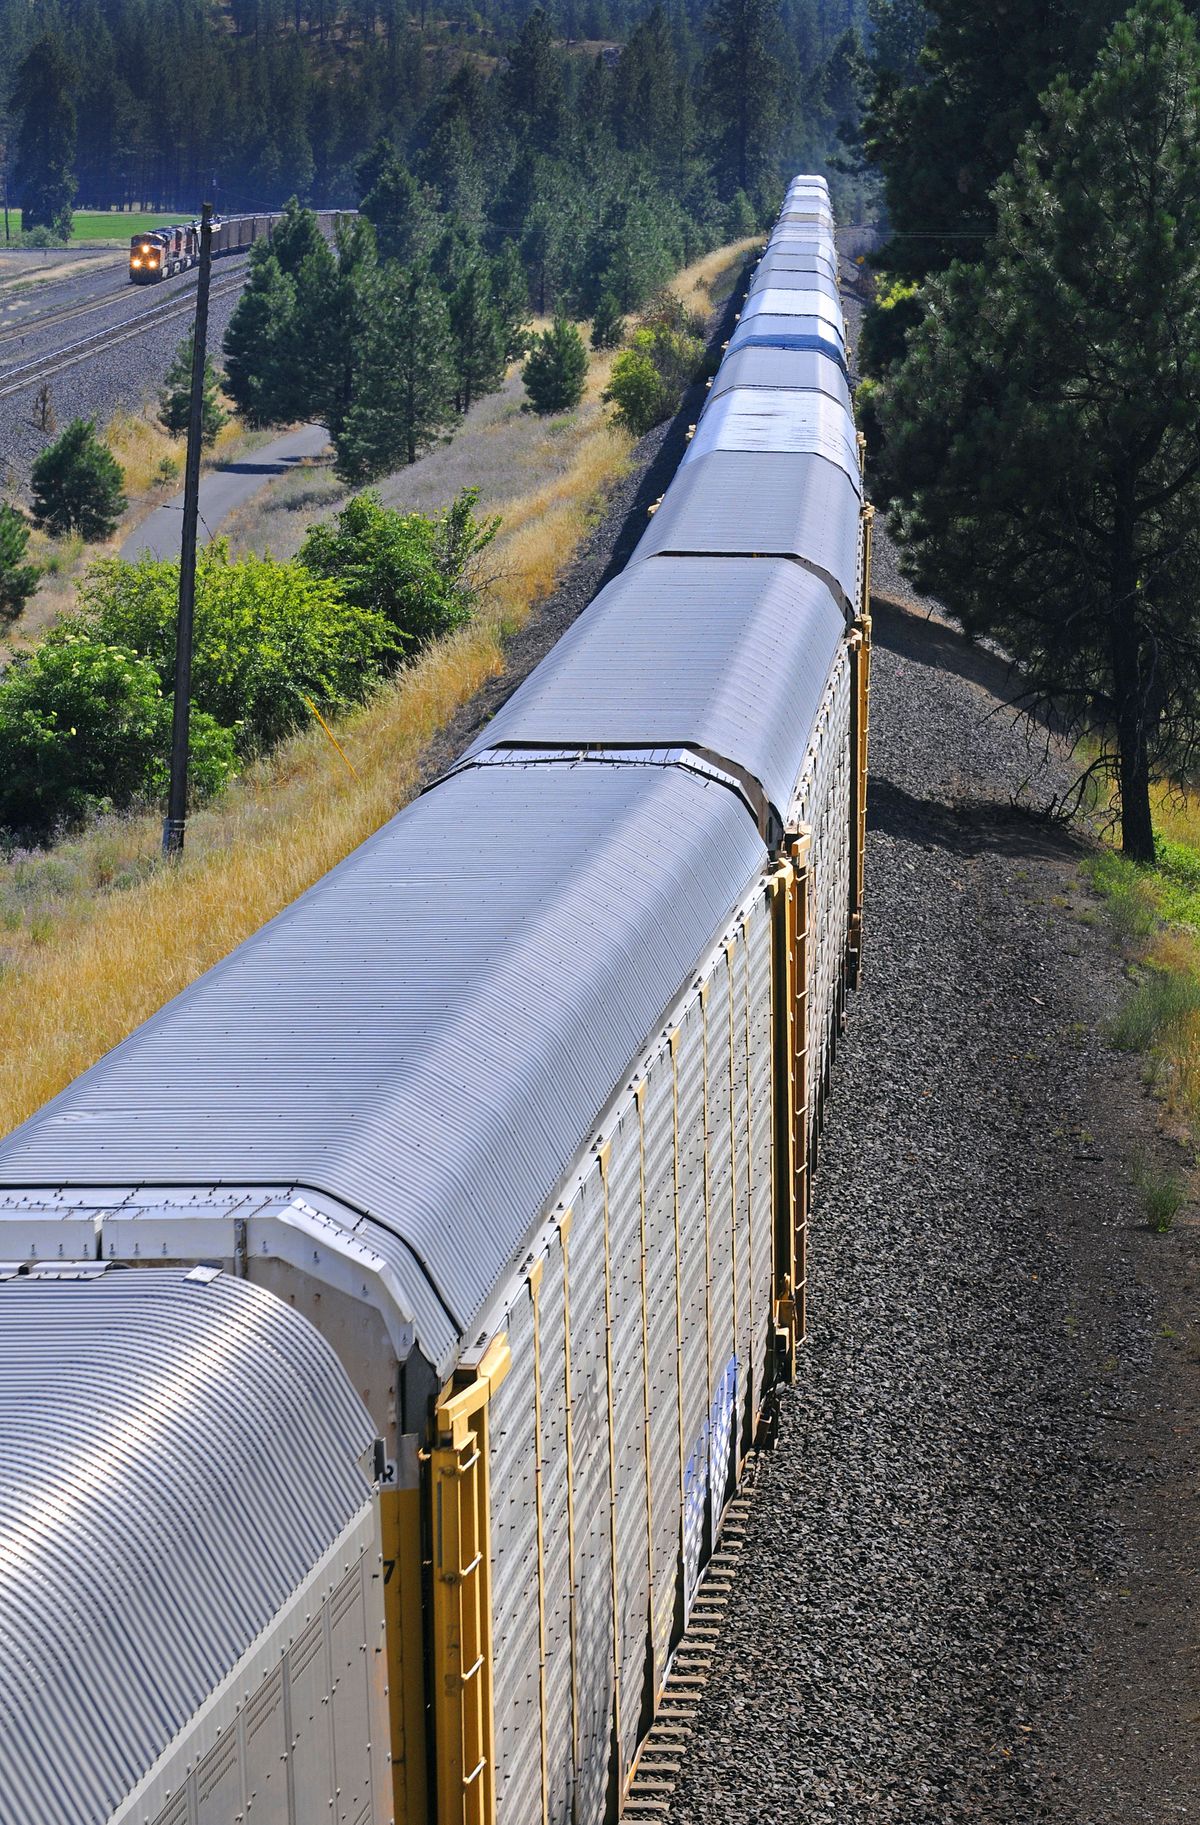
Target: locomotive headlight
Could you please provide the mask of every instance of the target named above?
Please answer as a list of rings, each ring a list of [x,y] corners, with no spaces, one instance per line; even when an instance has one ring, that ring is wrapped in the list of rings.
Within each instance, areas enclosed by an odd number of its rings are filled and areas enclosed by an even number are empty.
[[[136,268],[140,267],[144,264],[142,260],[139,256],[134,256],[131,261],[131,265]]]

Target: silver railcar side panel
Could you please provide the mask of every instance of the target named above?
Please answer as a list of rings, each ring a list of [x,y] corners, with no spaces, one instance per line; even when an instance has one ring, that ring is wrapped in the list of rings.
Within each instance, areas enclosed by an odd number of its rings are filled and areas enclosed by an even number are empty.
[[[646,1688],[650,1670],[650,1551],[646,1433],[642,1223],[642,1176],[641,1125],[636,1100],[631,1098],[621,1107],[613,1123],[607,1172],[608,1246],[613,1393],[617,1563],[616,1595],[620,1627],[620,1770],[622,1782],[628,1777],[653,1696]]]
[[[575,1588],[576,1662],[578,1705],[578,1825],[602,1825],[615,1743],[614,1649],[619,1655],[613,1606],[612,1501],[609,1448],[610,1410],[606,1339],[604,1187],[598,1159],[590,1165],[576,1199],[570,1243],[571,1364],[575,1485],[574,1506],[576,1553]]]
[[[536,1484],[538,1458],[535,1423],[534,1303],[529,1281],[521,1280],[506,1317],[512,1366],[490,1405],[488,1427],[491,1474],[493,1643],[497,1821],[519,1822],[541,1815],[541,1756],[530,1751],[540,1740],[541,1702]]]

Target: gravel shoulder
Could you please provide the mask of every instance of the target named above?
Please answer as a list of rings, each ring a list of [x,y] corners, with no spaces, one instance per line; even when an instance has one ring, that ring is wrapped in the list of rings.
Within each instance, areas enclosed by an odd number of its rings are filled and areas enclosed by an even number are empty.
[[[1041,765],[1003,707],[1005,673],[937,619],[878,601],[873,683],[866,984],[851,1004],[828,1107],[810,1241],[810,1335],[795,1384],[782,1395],[778,1445],[761,1466],[734,1594],[670,1819],[759,1820],[1070,1822],[1089,1825],[1200,1818],[1200,1765],[1196,1735],[1196,1338],[1189,1335],[1200,1253],[1190,1225],[1164,1238],[1148,1232],[1126,1177],[1132,1150],[1170,1154],[1134,1062],[1110,1051],[1103,1030],[1128,985],[1079,871],[1077,846],[1036,814],[1065,781],[1058,756]]]
[[[1013,723],[1005,667],[914,596],[877,521],[864,990],[852,997],[828,1106],[809,1237],[809,1334],[795,1384],[782,1392],[777,1445],[761,1462],[733,1591],[669,1821],[838,1821],[840,1825],[1028,1825],[1158,1825],[1200,1818],[1200,1328],[1200,1219],[1186,1215],[1166,1237],[1149,1231],[1129,1178],[1133,1159],[1178,1172],[1188,1158],[1165,1132],[1136,1060],[1111,1050],[1106,1030],[1130,983],[1080,869],[1083,842],[1042,815],[1071,779],[1067,757]]]

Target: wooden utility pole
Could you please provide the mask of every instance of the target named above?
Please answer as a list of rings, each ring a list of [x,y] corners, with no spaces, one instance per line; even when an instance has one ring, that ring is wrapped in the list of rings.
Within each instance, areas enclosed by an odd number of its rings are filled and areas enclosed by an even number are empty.
[[[187,805],[190,703],[200,471],[202,440],[207,323],[211,269],[212,203],[202,205],[199,267],[193,348],[181,548],[169,798],[163,830],[163,856],[176,860],[183,852]]]

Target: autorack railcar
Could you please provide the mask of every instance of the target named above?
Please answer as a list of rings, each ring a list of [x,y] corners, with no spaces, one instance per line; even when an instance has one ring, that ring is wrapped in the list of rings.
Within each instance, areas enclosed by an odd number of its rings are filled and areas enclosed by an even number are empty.
[[[601,1825],[618,1812],[772,1382],[790,1371],[805,1328],[807,1206],[816,1132],[847,988],[861,968],[869,656],[869,524],[850,403],[828,194],[820,178],[793,184],[679,471],[632,557],[444,778],[0,1145],[0,1661],[0,1789],[14,1825],[416,1824]]]

